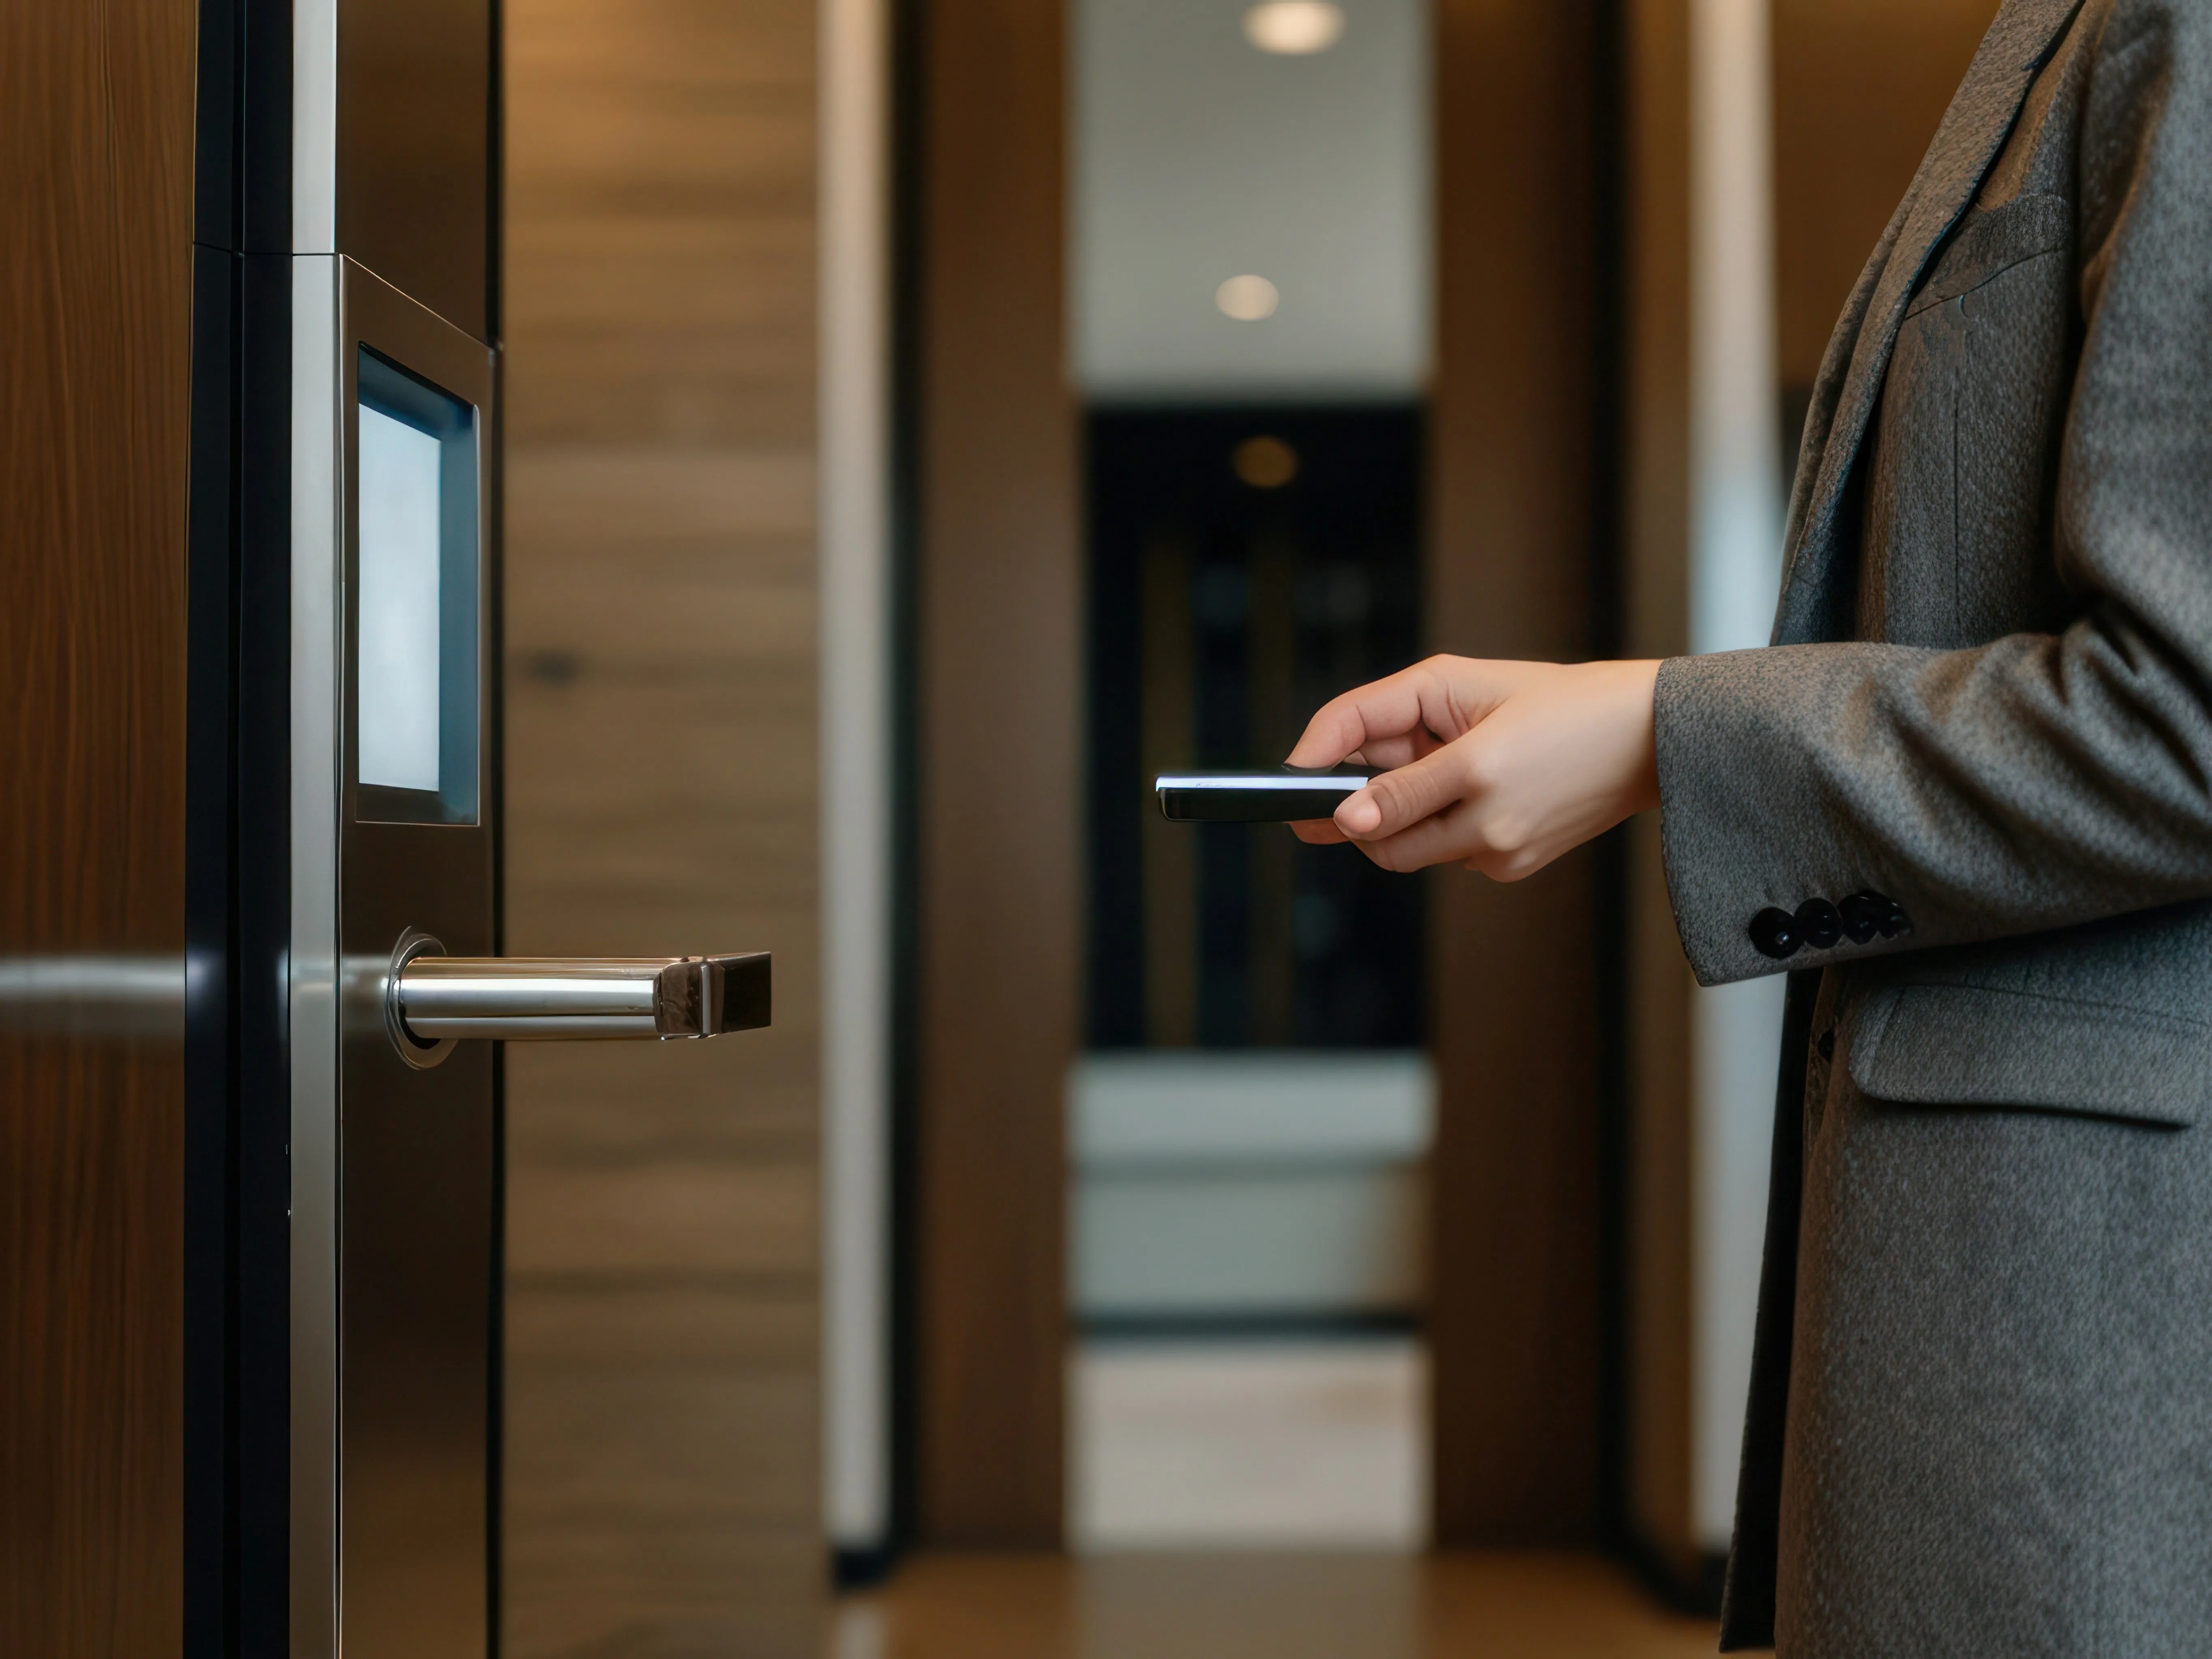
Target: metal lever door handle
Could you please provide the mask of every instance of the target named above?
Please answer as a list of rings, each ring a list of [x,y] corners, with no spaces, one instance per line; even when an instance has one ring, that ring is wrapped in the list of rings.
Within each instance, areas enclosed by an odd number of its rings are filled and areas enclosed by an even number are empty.
[[[400,941],[387,981],[386,1022],[404,1059],[418,1066],[435,1064],[458,1038],[505,1040],[696,1039],[767,1027],[771,1015],[771,957],[767,952],[700,957],[629,958],[451,957],[434,939],[412,933]]]

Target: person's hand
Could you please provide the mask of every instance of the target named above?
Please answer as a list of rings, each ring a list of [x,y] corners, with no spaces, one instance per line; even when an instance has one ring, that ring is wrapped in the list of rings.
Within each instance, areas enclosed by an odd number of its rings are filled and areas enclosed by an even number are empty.
[[[1389,769],[1340,804],[1333,817],[1294,824],[1296,834],[1310,842],[1354,842],[1376,865],[1401,872],[1455,860],[1499,880],[1517,880],[1632,815],[1658,804],[1652,716],[1658,661],[1607,661],[1565,665],[1437,657],[1336,697],[1316,714],[1288,760],[1292,766],[1328,767],[1347,760]]]

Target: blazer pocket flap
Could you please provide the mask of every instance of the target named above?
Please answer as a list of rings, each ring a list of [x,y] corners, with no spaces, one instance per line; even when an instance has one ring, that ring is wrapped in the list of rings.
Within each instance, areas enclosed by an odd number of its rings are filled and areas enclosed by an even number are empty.
[[[1914,1103],[2001,1105],[2082,1113],[2176,1126],[2194,1125],[2212,1101],[2212,1026],[2145,1010],[1972,985],[1907,983],[1881,988],[1869,998],[1848,1042],[1850,1076],[1870,1097]]]

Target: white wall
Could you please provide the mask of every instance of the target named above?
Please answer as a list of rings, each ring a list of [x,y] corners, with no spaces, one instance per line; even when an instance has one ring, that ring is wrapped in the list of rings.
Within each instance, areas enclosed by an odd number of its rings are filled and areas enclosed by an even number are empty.
[[[1304,56],[1262,52],[1244,38],[1243,0],[1076,0],[1073,86],[1072,356],[1079,388],[1092,399],[1377,398],[1419,396],[1431,356],[1429,10],[1423,0],[1344,0],[1345,32],[1328,50]],[[1279,310],[1261,321],[1233,321],[1216,307],[1217,286],[1243,273],[1266,276],[1281,293]]]
[[[888,1290],[891,750],[889,601],[888,27],[882,0],[823,0],[820,9],[819,551],[823,946],[823,1256],[824,1511],[833,1545],[864,1552],[885,1542],[890,1522]]]
[[[1424,1285],[1424,1166],[1432,1138],[1435,1083],[1426,1056],[1416,1051],[1161,1050],[1087,1054],[1070,1074],[1072,1308],[1082,1319],[1176,1316],[1316,1317],[1406,1313],[1419,1307]]]
[[[1698,653],[1766,644],[1778,590],[1781,525],[1767,0],[1692,0],[1691,30],[1691,446],[1690,649]],[[1784,986],[1779,975],[1692,994],[1692,1070],[1693,1155],[1692,1522],[1704,1547],[1724,1551],[1729,1540],[1754,1322]]]

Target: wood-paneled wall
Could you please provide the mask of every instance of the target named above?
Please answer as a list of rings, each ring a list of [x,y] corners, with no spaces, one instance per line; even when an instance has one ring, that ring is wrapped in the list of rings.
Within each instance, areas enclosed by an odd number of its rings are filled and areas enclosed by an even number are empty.
[[[106,7],[14,5],[0,17],[0,956],[131,952],[180,957],[185,940],[185,668],[195,7],[186,0],[124,0]],[[174,1654],[181,1643],[184,1075],[178,1042],[73,1040],[0,1028],[0,1654],[46,1656]]]
[[[817,1048],[814,418],[814,9],[804,0],[511,0],[507,8],[507,938],[511,954],[774,951],[776,1004],[772,1030],[699,1045],[545,1045],[509,1051],[505,1592],[507,1653],[813,1654],[824,1570],[817,1480],[816,1120]]]
[[[1601,1284],[1595,860],[1588,848],[1510,887],[1453,869],[1433,872],[1431,1038],[1439,1079],[1438,1131],[1432,1162],[1433,1513],[1442,1544],[1575,1542],[1595,1536],[1599,1510]],[[1601,507],[1599,357],[1602,332],[1601,94],[1606,8],[1586,0],[1440,0],[1437,9],[1438,333],[1431,416],[1427,629],[1435,648],[1466,654],[1575,660],[1592,654],[1594,550]]]

